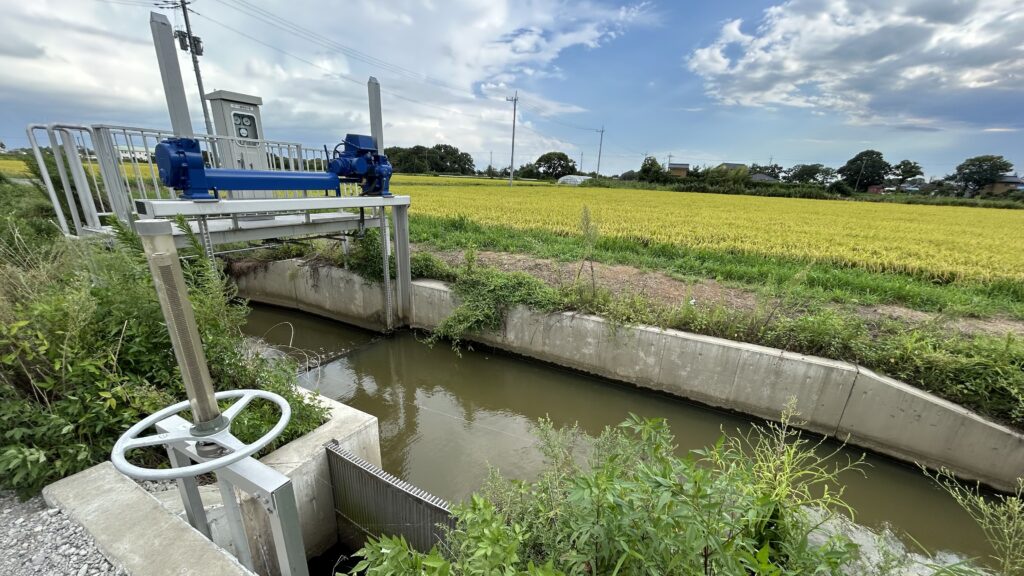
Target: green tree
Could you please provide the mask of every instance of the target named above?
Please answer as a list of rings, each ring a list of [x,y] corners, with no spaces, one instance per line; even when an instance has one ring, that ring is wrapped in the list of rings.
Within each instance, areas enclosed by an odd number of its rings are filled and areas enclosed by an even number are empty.
[[[992,155],[983,155],[966,159],[963,163],[957,166],[954,176],[954,181],[961,187],[961,191],[973,194],[982,188],[997,181],[1000,176],[1013,170],[1013,164],[1002,156]]]
[[[800,183],[805,184],[814,182],[818,182],[822,172],[826,167],[821,164],[797,164],[788,170],[785,175],[785,181],[793,183]]]
[[[531,179],[536,179],[541,177],[541,174],[537,167],[534,163],[526,163],[518,168],[515,173],[516,176],[520,178]]]
[[[644,160],[636,178],[641,181],[656,183],[664,181],[666,177],[666,172],[660,163],[652,156],[648,156]]]
[[[782,179],[784,169],[781,165],[774,163],[766,165],[760,165],[755,163],[750,166],[749,173],[752,174],[764,174],[780,180]]]
[[[920,165],[916,162],[908,160],[903,160],[892,166],[892,175],[898,179],[898,185],[902,190],[902,187],[907,181],[919,176],[923,176],[923,171]]]
[[[844,182],[856,191],[866,191],[870,186],[883,184],[887,175],[891,174],[892,168],[889,163],[885,161],[882,153],[874,150],[866,150],[859,153],[848,161],[843,167],[839,168],[837,172]]]
[[[565,153],[552,151],[544,154],[537,158],[534,164],[542,177],[546,178],[557,179],[567,175],[575,174],[577,170],[574,160],[570,159]]]

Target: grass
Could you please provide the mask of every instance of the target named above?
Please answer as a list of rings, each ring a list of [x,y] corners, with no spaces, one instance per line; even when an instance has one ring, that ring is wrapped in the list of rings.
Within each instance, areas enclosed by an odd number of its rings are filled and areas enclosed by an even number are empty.
[[[966,281],[944,284],[907,274],[874,272],[854,267],[844,267],[792,258],[694,248],[676,244],[648,242],[642,240],[601,236],[590,251],[581,236],[541,229],[522,229],[509,226],[480,224],[466,217],[439,217],[420,214],[414,197],[410,231],[412,241],[441,249],[477,249],[526,254],[563,261],[579,261],[589,251],[593,259],[600,262],[663,271],[673,276],[686,280],[710,278],[757,291],[763,295],[780,296],[811,302],[829,301],[850,304],[897,304],[924,311],[981,317],[1002,314],[1024,319],[1024,286],[1017,281],[989,282]]]

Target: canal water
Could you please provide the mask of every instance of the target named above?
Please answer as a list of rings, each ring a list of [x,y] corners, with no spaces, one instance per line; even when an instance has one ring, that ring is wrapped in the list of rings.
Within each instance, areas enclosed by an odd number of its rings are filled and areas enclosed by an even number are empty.
[[[493,351],[464,351],[457,355],[445,343],[429,347],[408,331],[388,338],[325,319],[275,307],[253,305],[246,331],[301,358],[316,353],[336,359],[307,374],[307,387],[379,418],[383,469],[438,496],[457,502],[469,496],[485,479],[489,464],[506,476],[531,480],[543,464],[531,432],[537,419],[547,416],[558,425],[577,424],[592,436],[632,414],[667,419],[682,452],[714,444],[723,431],[749,430],[750,419],[656,393]],[[956,504],[916,468],[871,454],[862,473],[845,474],[846,500],[856,510],[856,522],[875,528],[888,524],[909,543],[908,535],[932,552],[945,550],[972,557],[985,557],[990,550],[980,530]],[[862,450],[845,449],[851,457],[859,457]]]

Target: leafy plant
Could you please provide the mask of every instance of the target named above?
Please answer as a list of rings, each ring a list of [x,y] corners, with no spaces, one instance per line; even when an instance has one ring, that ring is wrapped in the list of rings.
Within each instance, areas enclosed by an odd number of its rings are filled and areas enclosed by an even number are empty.
[[[1019,478],[1017,488],[1013,493],[990,496],[982,494],[978,486],[969,487],[956,480],[949,471],[943,470],[933,475],[925,469],[925,474],[934,479],[966,511],[982,530],[986,538],[994,550],[991,560],[1001,576],[1024,576],[1024,478]]]
[[[857,548],[841,536],[823,535],[815,545],[810,537],[826,516],[849,510],[842,500],[835,474],[859,466],[859,462],[831,463],[834,454],[816,456],[814,447],[784,423],[757,430],[757,436],[729,437],[688,459],[675,456],[673,438],[664,420],[634,417],[590,440],[576,428],[556,429],[547,419],[538,424],[538,436],[548,466],[533,483],[505,479],[493,471],[481,494],[455,508],[456,525],[440,548],[422,555],[395,538],[372,540],[357,554],[364,559],[354,570],[368,573],[465,574],[839,574],[857,558]],[[581,460],[577,455],[583,445],[589,445],[589,456]],[[804,512],[813,507],[818,515]]]
[[[0,487],[28,495],[50,482],[107,459],[114,440],[130,426],[160,408],[186,397],[138,236],[125,228],[117,229],[115,246],[88,240],[68,241],[58,236],[24,235],[15,223],[26,214],[15,207],[14,219],[0,224]],[[211,373],[218,389],[261,388],[283,394],[293,408],[292,421],[279,443],[307,432],[322,422],[326,409],[297,391],[294,385],[296,366],[287,360],[270,360],[245,351],[241,327],[246,317],[246,307],[235,303],[233,287],[210,261],[200,257],[182,264]],[[256,403],[233,430],[245,441],[263,434],[277,418],[271,407]],[[155,449],[132,456],[141,463],[155,466],[166,459]]]

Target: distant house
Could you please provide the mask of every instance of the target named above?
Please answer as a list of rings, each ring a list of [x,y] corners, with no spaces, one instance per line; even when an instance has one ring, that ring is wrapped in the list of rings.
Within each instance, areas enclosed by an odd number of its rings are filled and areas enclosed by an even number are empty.
[[[574,185],[572,186],[578,185],[592,178],[590,176],[574,175],[567,175],[558,179],[557,184]]]
[[[133,160],[146,162],[150,161],[150,155],[146,150],[125,145],[117,145],[117,151],[121,161],[129,161]]]
[[[687,177],[689,170],[690,165],[687,163],[668,163],[668,170],[671,175],[679,177]]]
[[[769,182],[776,183],[780,181],[778,179],[769,175],[761,173],[757,173],[750,176],[750,181],[755,182]]]
[[[883,194],[885,190],[884,185],[878,184],[872,185],[867,187],[867,193],[874,194]]]
[[[743,169],[747,169],[747,165],[740,163],[722,163],[715,167],[716,170],[721,170],[730,171]]]
[[[1004,195],[1013,191],[1024,189],[1024,180],[1015,175],[1002,175],[997,181],[982,188],[982,194],[991,196]]]

